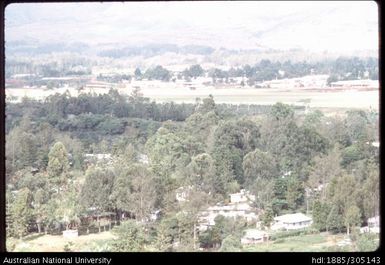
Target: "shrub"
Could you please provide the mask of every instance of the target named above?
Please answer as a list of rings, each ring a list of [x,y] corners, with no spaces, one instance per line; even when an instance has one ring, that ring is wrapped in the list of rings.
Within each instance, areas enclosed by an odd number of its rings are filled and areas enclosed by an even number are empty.
[[[370,234],[364,233],[366,234],[359,235],[357,238],[356,246],[358,251],[363,252],[375,251],[379,246],[378,236],[376,235]]]
[[[303,234],[305,232],[306,234],[306,230],[301,229],[301,230],[288,231],[278,232],[272,235],[271,235],[270,239],[274,241],[278,239],[289,237],[297,236]]]
[[[72,249],[71,249],[74,244],[74,243],[70,241],[71,242],[67,242],[64,247],[64,252],[72,252]]]
[[[278,239],[273,242],[273,244],[275,244],[284,243],[285,241],[285,239],[281,239],[283,238],[279,239]]]
[[[222,245],[220,249],[221,252],[237,252],[241,251],[242,247],[240,240],[240,239],[232,235],[229,235],[222,241]]]

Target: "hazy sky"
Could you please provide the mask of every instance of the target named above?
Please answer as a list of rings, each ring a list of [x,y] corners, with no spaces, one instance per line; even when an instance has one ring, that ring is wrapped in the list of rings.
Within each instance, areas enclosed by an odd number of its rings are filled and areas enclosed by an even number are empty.
[[[239,48],[254,48],[258,47],[284,49],[301,48],[316,51],[330,50],[335,51],[370,49],[378,49],[378,24],[377,3],[370,1],[308,1],[274,1],[270,2],[258,1],[233,1],[219,2],[172,2],[64,3],[30,4],[10,4],[5,11],[5,41],[20,40],[43,43],[65,41],[71,42],[79,41],[91,44],[102,43],[117,43],[135,45],[150,43],[196,44],[209,45],[214,47]]]

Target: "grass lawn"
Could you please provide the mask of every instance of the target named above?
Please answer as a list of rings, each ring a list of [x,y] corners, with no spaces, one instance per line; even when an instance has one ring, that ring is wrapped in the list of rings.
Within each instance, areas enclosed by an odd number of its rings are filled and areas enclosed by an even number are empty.
[[[65,238],[61,235],[57,235],[33,234],[23,238],[23,240],[11,238],[7,238],[7,251],[24,252],[61,252],[65,251],[66,246],[72,251],[77,252],[98,251],[97,248],[103,248],[103,245],[109,240],[114,239],[114,237],[110,231],[106,231],[100,233],[85,235],[80,236],[76,238],[70,239]],[[15,245],[12,250],[11,245]]]
[[[79,236],[79,237],[71,239],[67,239],[60,235],[55,235],[33,234],[23,238],[23,240],[12,238],[7,238],[7,251],[24,252],[64,252],[66,248],[73,252],[89,252],[108,251],[108,243],[115,238],[109,231],[99,233]],[[274,241],[271,241],[254,245],[244,246],[241,251],[248,252],[322,252],[335,251],[330,249],[330,247],[336,247],[338,242],[342,240],[346,237],[346,234],[340,234],[332,235],[324,233],[322,234],[317,234],[294,236],[284,238],[280,238]],[[337,248],[343,251],[355,251],[348,246],[343,248]],[[146,251],[155,251],[157,250],[150,247]],[[12,244],[14,247],[10,247]]]
[[[337,241],[342,239],[345,235],[327,235],[316,234],[312,235],[305,235],[289,237],[263,243],[251,246],[245,246],[242,251],[259,252],[314,252],[327,251],[327,248],[336,244]]]

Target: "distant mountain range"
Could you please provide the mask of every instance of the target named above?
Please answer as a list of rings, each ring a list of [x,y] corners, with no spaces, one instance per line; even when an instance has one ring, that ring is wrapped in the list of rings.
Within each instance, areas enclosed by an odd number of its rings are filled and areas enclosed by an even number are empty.
[[[115,50],[128,53],[136,52],[134,47],[145,47],[150,50],[160,45],[168,49],[182,51],[194,50],[199,53],[206,53],[214,49],[225,48],[231,50],[251,49],[265,51],[271,49],[285,50],[298,49],[314,52],[328,51],[354,54],[358,50],[378,50],[378,18],[376,2],[304,2],[300,4],[293,2],[247,2],[229,1],[227,2],[171,2],[117,3],[84,3],[12,4],[7,7],[5,13],[5,35],[7,52],[29,51],[38,53],[61,50],[81,52],[97,47],[98,52],[107,53]]]

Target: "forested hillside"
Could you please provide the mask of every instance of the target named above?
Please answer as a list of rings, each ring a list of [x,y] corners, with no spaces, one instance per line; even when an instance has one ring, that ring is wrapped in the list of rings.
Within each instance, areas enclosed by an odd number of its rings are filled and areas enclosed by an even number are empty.
[[[200,212],[212,205],[228,202],[229,195],[247,189],[255,198],[253,205],[260,221],[268,228],[274,216],[301,211],[313,217],[312,232],[351,233],[357,228],[366,224],[368,218],[379,214],[379,148],[373,143],[378,141],[378,113],[352,109],[339,115],[327,116],[319,110],[294,107],[280,103],[270,106],[217,105],[213,97],[197,100],[195,104],[157,103],[141,96],[139,89],[127,97],[112,89],[107,95],[83,94],[77,97],[55,94],[43,102],[24,98],[21,103],[9,103],[6,107],[6,128],[7,230],[9,238],[21,238],[35,232],[53,234],[72,229],[87,234],[93,230],[110,229],[119,239],[108,241],[100,251],[191,251],[199,249],[226,250],[241,249],[240,240],[244,229],[256,226],[240,219],[216,218],[215,225],[202,232],[197,230]],[[181,189],[189,189],[183,200],[175,199]],[[362,247],[361,237],[357,235],[356,249]],[[105,224],[100,221],[107,215],[109,222]]]

